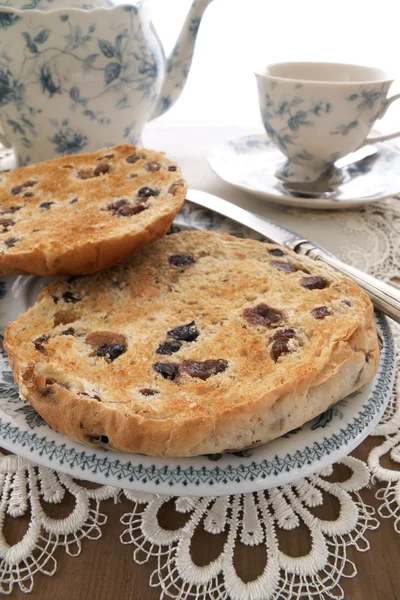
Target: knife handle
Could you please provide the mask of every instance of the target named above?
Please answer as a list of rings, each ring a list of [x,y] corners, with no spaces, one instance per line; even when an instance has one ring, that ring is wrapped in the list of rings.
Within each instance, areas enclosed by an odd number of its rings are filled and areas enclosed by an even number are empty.
[[[374,277],[361,271],[360,270],[341,261],[329,253],[304,240],[305,241],[298,241],[296,245],[293,244],[295,252],[306,255],[315,260],[322,261],[341,273],[356,282],[369,296],[374,306],[380,310],[395,321],[400,323],[400,290],[391,285],[381,281]]]

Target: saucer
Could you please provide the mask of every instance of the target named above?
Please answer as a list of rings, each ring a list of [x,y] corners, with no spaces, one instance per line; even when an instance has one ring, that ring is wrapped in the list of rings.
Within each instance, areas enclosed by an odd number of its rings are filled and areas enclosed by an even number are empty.
[[[376,145],[379,149],[373,160],[343,167],[343,182],[338,184],[334,193],[328,197],[316,197],[296,196],[285,190],[284,185],[275,175],[276,169],[286,158],[271,142],[265,134],[245,136],[227,141],[214,148],[207,157],[210,167],[221,179],[242,190],[274,203],[288,206],[321,209],[336,209],[351,208],[374,202],[400,193],[400,151],[381,144]]]

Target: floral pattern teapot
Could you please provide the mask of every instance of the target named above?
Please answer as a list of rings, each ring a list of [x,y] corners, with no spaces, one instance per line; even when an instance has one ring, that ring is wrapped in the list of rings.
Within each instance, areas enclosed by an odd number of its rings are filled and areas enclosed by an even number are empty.
[[[143,127],[150,120],[164,113],[180,96],[189,72],[200,22],[205,10],[212,0],[194,0],[171,55],[166,59],[161,43],[149,18],[149,14],[144,2],[140,0],[131,3],[112,6],[111,0],[90,0],[84,4],[76,0],[2,0],[0,7],[0,142],[14,147],[20,165],[41,161],[60,155],[90,151],[120,143],[140,143]]]

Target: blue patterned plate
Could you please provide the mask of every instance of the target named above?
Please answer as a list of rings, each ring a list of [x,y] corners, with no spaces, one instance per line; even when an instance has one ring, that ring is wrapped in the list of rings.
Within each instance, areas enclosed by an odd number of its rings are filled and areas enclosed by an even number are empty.
[[[39,464],[71,474],[75,477],[124,488],[162,494],[183,495],[220,495],[264,489],[294,481],[331,464],[350,452],[363,440],[374,427],[385,409],[394,380],[394,347],[388,323],[379,313],[376,318],[383,334],[384,344],[379,371],[373,381],[350,397],[343,400],[310,422],[278,439],[258,448],[232,454],[218,454],[192,458],[164,459],[98,449],[94,450],[73,442],[52,430],[26,401],[20,400],[4,350],[0,350],[0,445]],[[3,334],[7,324],[34,302],[39,292],[50,280],[37,277],[11,277],[0,280],[0,330]],[[222,230],[238,236],[262,239],[250,231],[220,216],[195,206],[187,202],[175,221],[174,229],[192,228]]]
[[[223,180],[242,190],[272,202],[288,206],[321,209],[339,209],[356,207],[395,195],[400,193],[400,151],[381,144],[377,145],[379,151],[371,161],[362,161],[361,165],[350,165],[342,169],[343,182],[337,186],[335,194],[325,198],[317,198],[297,197],[292,195],[283,188],[282,183],[275,175],[276,168],[283,163],[285,158],[278,148],[271,143],[265,134],[245,136],[227,141],[214,148],[208,156],[208,162],[215,173]]]

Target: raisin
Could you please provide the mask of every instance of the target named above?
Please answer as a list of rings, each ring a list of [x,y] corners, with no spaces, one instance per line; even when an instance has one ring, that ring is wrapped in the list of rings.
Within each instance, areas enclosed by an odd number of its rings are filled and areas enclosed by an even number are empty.
[[[286,354],[290,352],[288,345],[289,340],[295,338],[295,330],[291,329],[277,331],[268,341],[273,342],[271,350],[275,363],[282,354]]]
[[[169,363],[162,363],[158,362],[153,365],[156,372],[162,375],[166,379],[170,380],[174,380],[178,376],[179,372],[179,367],[177,364]]]
[[[85,341],[87,343],[96,349],[96,353],[98,356],[107,357],[112,361],[117,358],[126,351],[127,345],[125,335],[106,331],[102,331],[100,332],[93,332],[87,335]]]
[[[7,247],[10,248],[14,247],[17,242],[20,241],[19,238],[14,237],[4,242]]]
[[[145,167],[146,170],[151,172],[155,172],[159,170],[161,166],[159,163],[155,162],[150,162],[146,164]]]
[[[190,322],[190,323],[180,326],[169,331],[166,334],[176,340],[191,342],[195,341],[199,335],[196,325],[194,321]]]
[[[177,170],[177,166],[173,165],[172,165],[168,167],[168,171],[173,172],[175,172]]]
[[[183,267],[188,266],[195,263],[196,261],[192,255],[181,255],[177,254],[179,255],[173,255],[169,256],[168,260],[169,264],[174,266],[177,267]]]
[[[352,302],[348,300],[342,300],[342,302],[341,300],[342,304],[346,305],[346,306],[350,307],[352,306]]]
[[[85,342],[97,349],[98,347],[107,345],[109,346],[122,345],[126,345],[126,337],[122,334],[112,332],[104,331],[99,331],[97,332],[93,332],[88,334],[85,339]]]
[[[75,335],[75,329],[72,327],[71,327],[67,329],[62,332],[61,335]]]
[[[64,324],[62,325],[68,324],[76,320],[76,318],[73,314],[66,311],[58,311],[54,314],[53,318],[54,322],[54,327],[59,326],[57,325]]]
[[[174,353],[178,352],[180,349],[182,344],[177,341],[173,341],[175,342],[166,342],[158,347],[156,351],[157,354],[167,355],[171,355]]]
[[[98,395],[92,394],[92,395],[85,392],[79,392],[79,395],[83,395],[92,399],[94,399],[100,401],[101,401],[100,397]]]
[[[5,210],[0,213],[1,214],[13,214],[18,211],[22,209],[22,206],[12,206]]]
[[[145,158],[141,155],[137,154],[132,154],[126,158],[126,162],[130,164],[134,164],[135,163],[139,160]]]
[[[80,296],[69,291],[66,291],[62,296],[62,300],[67,303],[72,303],[74,304],[80,301],[82,301],[81,300]]]
[[[77,197],[73,198],[71,201],[70,199],[70,204],[73,204],[77,202],[78,200],[78,198]]]
[[[128,205],[128,201],[125,199],[120,199],[111,204],[107,206],[107,209],[113,211],[113,212],[116,211],[123,206],[124,206]]]
[[[43,335],[39,337],[32,341],[32,342],[34,346],[37,351],[42,352],[45,350],[44,345],[49,339],[50,338],[50,334],[43,334]]]
[[[140,213],[144,211],[149,207],[142,203],[134,206],[126,206],[121,208],[115,213],[113,214],[116,214],[120,216],[132,216]]]
[[[26,198],[30,198],[34,197],[34,194],[31,192],[27,192],[23,194],[23,197]]]
[[[138,196],[141,198],[148,198],[152,196],[156,197],[157,196],[159,195],[159,191],[156,190],[152,188],[146,186],[141,188],[140,188],[138,192]]]
[[[109,439],[108,436],[104,435],[97,435],[99,436],[93,435],[87,435],[85,436],[88,442],[97,443],[107,444],[109,443]]]
[[[117,358],[126,351],[126,344],[117,344],[113,345],[103,344],[97,350],[97,356],[108,357],[112,361]]]
[[[104,175],[110,171],[110,167],[108,164],[104,163],[100,163],[94,170],[94,176],[98,177],[96,176]]]
[[[11,189],[11,193],[12,195],[16,195],[20,194],[23,189],[25,188],[34,186],[36,183],[36,181],[30,180],[29,180],[18,186],[13,186]]]
[[[2,233],[8,232],[10,227],[11,227],[16,224],[14,223],[16,222],[11,219],[1,219],[0,222],[0,224],[3,228]]]
[[[175,196],[178,189],[183,186],[183,183],[181,182],[177,182],[175,183],[174,183],[169,187],[168,192],[169,193],[174,196]]]
[[[253,308],[248,308],[244,310],[243,314],[246,320],[250,323],[256,325],[271,326],[275,326],[279,323],[283,321],[283,317],[281,312],[275,309],[264,303],[263,303]]]
[[[296,267],[286,262],[278,261],[273,261],[270,265],[277,269],[284,272],[294,272],[298,270]]]
[[[228,362],[223,359],[217,359],[215,360],[198,361],[192,360],[184,360],[182,363],[182,368],[188,375],[205,380],[212,376],[225,371],[228,367]]]
[[[41,390],[40,391],[40,395],[41,397],[45,397],[49,395],[51,395],[55,393],[55,390],[51,387],[49,386]]]
[[[151,389],[147,388],[143,388],[139,390],[140,394],[144,395],[145,396],[152,396],[157,394],[160,393],[156,390]]]
[[[314,317],[316,319],[323,319],[326,317],[331,315],[326,306],[320,306],[322,307],[317,307],[311,311],[311,313]]]
[[[309,290],[319,289],[323,289],[327,287],[329,284],[328,280],[323,277],[319,276],[312,276],[304,278],[301,281],[301,286]]]
[[[49,210],[51,205],[55,203],[53,202],[44,202],[39,205],[39,208],[41,208]]]
[[[281,257],[285,255],[285,254],[281,249],[277,248],[273,248],[268,250],[269,254],[276,257]]]
[[[368,363],[369,363],[370,359],[370,355],[371,354],[367,353],[365,355],[365,362]]]

